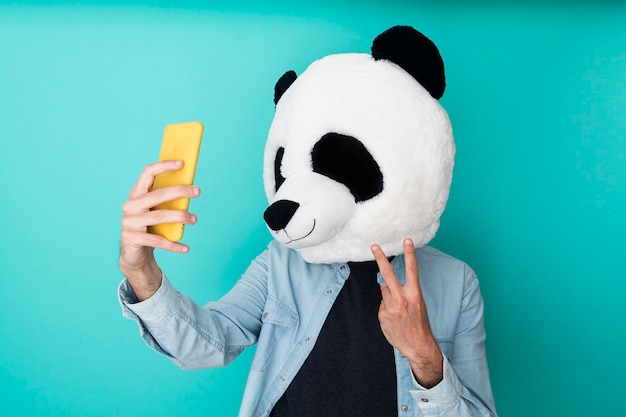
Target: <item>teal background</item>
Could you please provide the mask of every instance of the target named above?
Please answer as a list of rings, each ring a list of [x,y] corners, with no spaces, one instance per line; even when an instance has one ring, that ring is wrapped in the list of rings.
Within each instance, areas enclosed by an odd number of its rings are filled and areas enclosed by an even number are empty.
[[[253,351],[224,369],[183,372],[144,346],[133,323],[122,318],[115,293],[121,276],[116,268],[122,204],[144,165],[157,159],[164,124],[199,119],[206,127],[196,181],[204,195],[191,203],[200,221],[185,234],[192,251],[186,255],[159,254],[159,261],[178,288],[202,303],[223,295],[270,239],[260,218],[265,206],[261,175],[264,138],[273,114],[273,83],[287,68],[302,72],[312,60],[336,52],[367,52],[374,36],[393,24],[410,24],[423,31],[437,43],[446,61],[448,88],[442,100],[454,124],[458,153],[450,201],[433,245],[468,262],[478,272],[486,305],[487,346],[497,407],[502,417],[599,415],[616,417],[625,415],[626,277],[626,4],[617,2],[385,1],[252,2],[134,1],[0,3],[0,184],[2,237],[0,247],[0,416],[235,416]]]

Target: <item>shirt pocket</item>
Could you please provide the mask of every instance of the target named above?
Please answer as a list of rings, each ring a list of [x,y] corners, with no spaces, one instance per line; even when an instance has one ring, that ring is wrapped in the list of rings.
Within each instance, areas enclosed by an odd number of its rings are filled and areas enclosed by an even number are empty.
[[[269,295],[266,301],[265,307],[261,316],[262,325],[251,369],[257,371],[264,371],[272,360],[279,358],[287,359],[285,357],[291,350],[291,342],[294,338],[289,336],[294,333],[298,319],[298,314],[285,304],[275,297]]]

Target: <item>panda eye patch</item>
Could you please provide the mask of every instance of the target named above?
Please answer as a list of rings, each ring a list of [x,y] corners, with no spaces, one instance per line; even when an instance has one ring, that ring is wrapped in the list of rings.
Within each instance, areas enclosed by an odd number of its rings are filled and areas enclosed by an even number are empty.
[[[282,161],[284,154],[285,149],[281,146],[277,151],[274,163],[275,186],[276,192],[284,182],[285,180],[281,173],[281,167]]]
[[[362,143],[354,137],[335,133],[327,133],[315,145],[311,153],[312,157],[313,171],[343,184],[348,188],[355,198],[356,202],[368,200],[379,194],[383,189],[383,176],[377,163]]]

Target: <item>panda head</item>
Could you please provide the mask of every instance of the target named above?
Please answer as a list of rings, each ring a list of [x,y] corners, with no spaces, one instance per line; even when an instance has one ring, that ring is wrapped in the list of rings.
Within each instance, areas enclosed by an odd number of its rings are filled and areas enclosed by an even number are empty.
[[[402,238],[411,237],[417,247],[427,244],[435,234],[449,194],[455,149],[451,126],[447,114],[438,101],[445,88],[443,63],[435,44],[411,27],[396,26],[379,35],[373,42],[371,54],[340,54],[327,56],[313,63],[299,77],[292,71],[285,73],[275,86],[276,113],[269,131],[264,157],[264,186],[270,204],[263,217],[274,238],[285,246],[298,250],[307,262],[320,263],[373,260],[369,246],[377,242],[388,256],[402,254]]]

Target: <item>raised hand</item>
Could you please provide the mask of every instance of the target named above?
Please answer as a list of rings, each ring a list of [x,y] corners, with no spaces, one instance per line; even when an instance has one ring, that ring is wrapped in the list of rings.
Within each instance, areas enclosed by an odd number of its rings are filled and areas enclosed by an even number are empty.
[[[372,245],[371,249],[385,283],[381,286],[382,300],[378,316],[383,333],[389,343],[397,349],[409,360],[413,372],[418,382],[425,388],[431,388],[438,384],[443,378],[443,356],[435,340],[431,330],[426,307],[421,291],[417,261],[412,240],[407,238],[403,243],[406,268],[406,282],[404,286],[399,283],[389,261],[379,245]]]
[[[190,250],[186,244],[172,242],[161,236],[148,233],[148,227],[157,224],[180,222],[184,224],[195,224],[197,219],[195,215],[186,211],[170,210],[150,210],[156,205],[182,197],[193,198],[200,196],[200,191],[198,187],[191,185],[183,185],[164,188],[152,191],[155,176],[163,172],[181,169],[183,165],[183,161],[162,161],[146,166],[123,206],[122,234],[119,263],[121,272],[126,276],[139,300],[143,300],[151,296],[159,288],[161,281],[161,272],[154,257],[153,250],[157,248],[178,253],[186,253]]]

